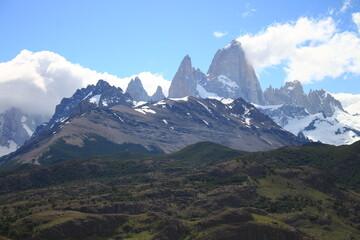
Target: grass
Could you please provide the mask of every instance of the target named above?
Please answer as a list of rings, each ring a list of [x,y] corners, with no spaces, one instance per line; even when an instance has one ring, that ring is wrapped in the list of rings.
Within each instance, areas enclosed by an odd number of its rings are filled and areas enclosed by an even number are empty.
[[[274,218],[273,218],[266,216],[259,215],[255,214],[252,214],[254,221],[253,222],[262,224],[275,225],[280,227],[289,226],[284,223]]]

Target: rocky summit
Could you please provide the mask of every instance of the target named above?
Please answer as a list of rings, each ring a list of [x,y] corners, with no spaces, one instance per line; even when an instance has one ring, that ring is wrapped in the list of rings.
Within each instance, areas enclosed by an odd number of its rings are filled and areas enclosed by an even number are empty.
[[[263,100],[262,90],[259,83],[252,65],[247,61],[245,53],[242,48],[240,42],[234,40],[229,45],[222,49],[218,50],[214,57],[207,73],[208,79],[209,80],[204,87],[209,92],[213,92],[222,97],[236,98],[241,97],[250,102],[262,104]]]
[[[179,98],[188,96],[192,96],[196,97],[199,95],[197,89],[197,85],[196,80],[193,73],[194,69],[193,69],[190,57],[188,56],[189,55],[185,56],[180,65],[171,83],[171,85],[169,89],[169,97],[172,98]]]
[[[150,97],[150,101],[152,102],[156,102],[161,100],[165,98],[165,95],[164,94],[161,86],[158,86],[154,94]]]
[[[140,101],[149,101],[150,98],[144,88],[141,81],[138,77],[136,77],[130,81],[126,90],[126,94],[127,93],[131,96],[133,100]]]
[[[54,127],[56,127],[62,124],[70,118],[76,116],[78,116],[96,107],[109,108],[116,105],[121,104],[127,106],[133,106],[133,101],[130,95],[123,92],[121,88],[117,88],[109,85],[109,83],[103,80],[99,80],[96,85],[90,85],[85,88],[79,89],[69,98],[63,98],[59,105],[56,106],[55,112],[51,119],[47,122],[39,126],[35,131],[34,136],[39,136],[43,132],[49,131]]]
[[[344,111],[344,110],[340,102],[333,97],[332,95],[323,90],[310,90],[309,94],[305,94],[305,93],[301,84],[299,81],[294,81],[292,82],[286,82],[285,85],[277,89],[272,88],[271,86],[264,91],[264,94],[266,105],[278,105],[282,104],[290,106],[302,107],[306,109],[310,114],[314,114],[319,112],[323,112],[327,117],[331,117],[337,109],[338,110]]]
[[[264,103],[262,91],[254,70],[252,66],[247,60],[240,43],[236,41],[232,41],[229,45],[222,49],[218,50],[213,59],[207,74],[206,75],[198,69],[193,68],[191,64],[191,60],[188,55],[183,59],[177,72],[175,75],[169,90],[169,97],[178,97],[193,96],[205,98],[209,96],[218,96],[226,98],[237,98],[241,97],[247,101],[260,104]]]

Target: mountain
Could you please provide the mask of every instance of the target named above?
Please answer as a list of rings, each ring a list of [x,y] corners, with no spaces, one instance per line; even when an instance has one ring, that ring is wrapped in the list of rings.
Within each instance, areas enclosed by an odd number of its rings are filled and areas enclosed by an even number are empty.
[[[55,112],[51,119],[47,122],[39,126],[35,131],[34,136],[39,136],[41,133],[46,132],[53,128],[62,125],[66,122],[68,122],[69,118],[78,116],[98,107],[107,109],[119,104],[127,106],[133,106],[133,101],[128,93],[124,94],[121,88],[117,88],[109,85],[109,83],[103,80],[99,80],[96,85],[90,85],[85,88],[79,89],[74,93],[72,97],[68,98],[63,98],[60,103],[60,104],[56,106]]]
[[[261,111],[271,117],[275,122],[288,131],[292,132],[295,135],[303,136],[313,141],[320,141],[324,143],[336,145],[350,144],[360,140],[360,116],[351,115],[344,110],[340,102],[330,94],[323,90],[310,90],[309,94],[305,94],[300,81],[288,82],[281,88],[277,89],[270,87],[264,91],[264,96],[268,104],[272,104],[267,106],[257,106]]]
[[[71,240],[100,239],[207,239],[284,240],[359,239],[360,196],[358,187],[350,191],[347,185],[358,184],[359,174],[358,168],[359,145],[336,147],[313,143],[305,146],[297,147],[286,147],[266,152],[249,153],[237,151],[211,142],[200,142],[172,154],[135,156],[127,153],[118,153],[113,155],[72,160],[47,166],[26,165],[11,171],[0,171],[0,239],[67,239]],[[329,175],[317,169],[324,164],[336,175]],[[346,168],[351,168],[351,177],[348,173],[344,179],[335,177],[346,173]]]
[[[130,81],[126,90],[126,94],[127,92],[131,97],[133,100],[138,101],[149,101],[150,98],[144,88],[141,81],[138,77],[136,77]]]
[[[6,155],[14,151],[19,147],[32,136],[37,126],[44,122],[46,119],[46,117],[38,115],[30,115],[25,113],[17,108],[11,108],[0,114],[0,156]]]
[[[204,87],[208,92],[213,92],[222,97],[229,98],[236,98],[241,97],[246,100],[253,103],[259,104],[263,103],[263,96],[261,88],[254,70],[251,64],[247,61],[244,50],[242,48],[240,42],[234,40],[229,45],[222,49],[218,50],[214,57],[207,73],[208,79],[209,80]]]
[[[165,98],[165,96],[161,87],[162,86],[158,86],[155,92],[151,97],[150,95],[150,101],[153,102],[157,102]]]
[[[295,81],[291,82],[286,82],[285,85],[277,89],[270,87],[264,91],[264,95],[266,103],[266,105],[278,105],[282,104],[284,105],[302,107],[306,109],[310,114],[315,114],[319,112],[323,112],[326,117],[331,117],[337,109],[344,111],[344,110],[340,102],[337,100],[330,94],[323,90],[310,90],[309,95],[305,94],[302,86],[299,81]]]
[[[51,120],[44,127],[54,125],[48,130],[41,128],[25,145],[9,156],[2,158],[1,162],[9,162],[13,164],[29,162],[39,164],[45,164],[80,157],[109,154],[121,149],[145,153],[174,152],[190,144],[202,141],[213,141],[239,150],[254,151],[273,149],[285,145],[297,145],[303,143],[290,133],[285,131],[252,105],[240,98],[232,101],[221,101],[214,99],[199,99],[192,97],[176,99],[165,99],[153,104],[145,104],[131,108],[132,100],[119,90],[105,85],[101,80],[97,85],[79,90],[69,99],[64,99]],[[116,102],[112,108],[109,99],[103,97],[107,91],[115,91],[120,100],[112,98],[112,103]],[[94,98],[98,99],[97,105],[91,102]],[[106,92],[99,92],[101,88]]]
[[[182,61],[171,83],[169,90],[169,98],[180,98],[188,96],[192,96],[196,97],[200,94],[198,94],[196,81],[193,74],[194,69],[193,69],[190,57],[187,54]]]
[[[179,98],[187,96],[192,96],[205,98],[209,96],[216,96],[235,99],[240,97],[251,102],[260,104],[264,103],[262,91],[254,70],[252,66],[248,62],[240,43],[236,41],[232,41],[229,45],[222,49],[218,50],[214,57],[206,75],[198,69],[193,68],[190,57],[187,55],[181,63],[177,72],[174,77],[169,90],[169,98]]]

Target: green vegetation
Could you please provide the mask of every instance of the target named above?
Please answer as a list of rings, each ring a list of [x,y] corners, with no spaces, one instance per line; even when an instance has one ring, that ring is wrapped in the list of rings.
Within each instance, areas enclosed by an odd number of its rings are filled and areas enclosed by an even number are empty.
[[[360,141],[350,145],[346,145],[337,147],[318,143],[310,143],[303,146],[295,147],[285,147],[266,152],[260,152],[248,154],[241,158],[246,161],[255,161],[276,167],[281,167],[292,168],[302,166],[310,166],[321,170],[333,178],[333,180],[339,184],[343,185],[357,191],[360,191]]]
[[[330,165],[336,168],[356,161],[357,145],[338,147],[312,144],[300,147],[288,147],[268,152],[254,153],[247,154],[208,142],[194,144],[174,154],[152,154],[123,151],[109,155],[78,159],[42,166],[26,165],[15,169],[0,172],[0,237],[15,239],[159,239],[222,239],[249,231],[260,232],[265,236],[270,236],[275,231],[281,236],[295,236],[299,239],[344,239],[349,236],[360,240],[360,194],[347,189],[341,174],[333,175],[331,169],[327,168],[331,177],[316,169],[326,158]],[[58,154],[72,150],[59,144]],[[349,184],[354,190],[358,190],[354,181]],[[338,158],[327,156],[333,152]]]

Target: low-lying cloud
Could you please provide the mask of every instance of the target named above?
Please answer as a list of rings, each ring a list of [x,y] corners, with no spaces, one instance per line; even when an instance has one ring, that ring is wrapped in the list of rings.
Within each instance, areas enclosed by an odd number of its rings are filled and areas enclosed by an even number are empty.
[[[359,36],[356,32],[346,31],[340,31],[335,20],[331,17],[320,19],[315,19],[303,17],[296,21],[281,24],[277,23],[268,27],[263,31],[255,35],[247,34],[240,36],[237,40],[241,42],[248,58],[258,72],[266,68],[278,65],[283,67],[287,74],[286,81],[298,80],[304,83],[309,83],[322,80],[328,77],[335,78],[340,76],[345,73],[360,74],[360,40]],[[357,19],[357,15],[354,16],[353,19]]]
[[[149,72],[145,72],[125,78],[121,78],[107,73],[99,73],[95,71],[70,62],[63,57],[55,53],[47,51],[36,52],[34,53],[27,50],[24,50],[12,60],[8,62],[0,63],[0,113],[11,107],[17,107],[30,114],[53,115],[55,107],[63,97],[69,97],[79,88],[85,87],[90,84],[95,84],[99,79],[103,79],[107,81],[112,85],[120,87],[125,91],[130,80],[136,76],[141,79],[145,89],[151,94],[155,92],[158,85],[162,87],[166,96],[171,82],[166,80],[159,74],[153,74]]]

